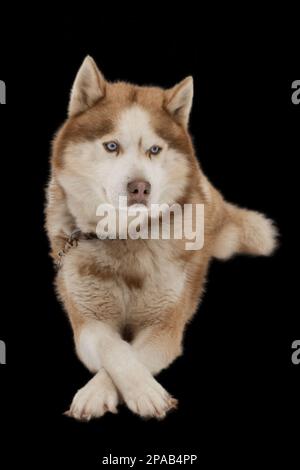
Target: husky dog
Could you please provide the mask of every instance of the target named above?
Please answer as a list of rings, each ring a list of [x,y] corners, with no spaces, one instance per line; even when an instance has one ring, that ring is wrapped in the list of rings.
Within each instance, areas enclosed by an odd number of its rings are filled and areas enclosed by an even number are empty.
[[[73,331],[77,355],[93,375],[92,379],[76,393],[67,414],[79,420],[101,417],[107,412],[116,413],[118,404],[122,402],[133,412],[143,417],[163,418],[169,410],[176,407],[177,402],[153,377],[167,367],[181,354],[184,329],[195,313],[200,300],[209,264],[213,257],[224,260],[238,253],[261,255],[270,255],[276,246],[276,231],[271,221],[259,213],[241,208],[225,201],[204,175],[195,154],[188,127],[193,95],[193,78],[188,77],[170,89],[134,85],[122,82],[110,83],[105,80],[92,58],[87,56],[79,69],[71,93],[67,119],[54,139],[51,161],[51,177],[47,190],[46,228],[51,244],[51,256],[56,260],[59,253],[65,253],[56,276],[56,286],[59,298],[68,314]],[[204,247],[200,250],[185,250],[184,240],[100,239],[94,236],[98,220],[96,213],[98,205],[107,203],[117,207],[119,196],[128,196],[128,204],[142,204],[148,207],[152,204],[204,204]],[[81,234],[78,241],[71,236],[75,229]],[[69,250],[64,249],[69,239]]]

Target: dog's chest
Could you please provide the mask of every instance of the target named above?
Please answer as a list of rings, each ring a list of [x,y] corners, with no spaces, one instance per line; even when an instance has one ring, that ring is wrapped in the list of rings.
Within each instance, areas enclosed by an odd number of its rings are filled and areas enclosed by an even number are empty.
[[[130,243],[111,240],[103,243],[99,241],[82,243],[67,257],[64,271],[68,284],[73,283],[72,292],[76,292],[77,297],[81,295],[80,301],[81,305],[83,301],[81,292],[90,304],[92,298],[95,305],[104,296],[110,307],[133,319],[154,316],[178,301],[184,288],[185,278],[184,263],[175,257],[171,247],[168,243],[150,241],[150,243],[135,241]]]
[[[151,241],[146,243],[142,242],[135,250],[134,246],[140,241],[132,241],[123,245],[118,242],[114,245],[106,242],[96,255],[96,259],[99,266],[105,266],[112,271],[112,280],[123,284],[131,293],[140,296],[147,295],[151,291],[152,296],[154,289],[157,294],[162,291],[170,296],[172,292],[176,297],[181,291],[184,277],[183,267],[183,263],[175,259],[170,246],[166,243],[160,242],[156,243]]]

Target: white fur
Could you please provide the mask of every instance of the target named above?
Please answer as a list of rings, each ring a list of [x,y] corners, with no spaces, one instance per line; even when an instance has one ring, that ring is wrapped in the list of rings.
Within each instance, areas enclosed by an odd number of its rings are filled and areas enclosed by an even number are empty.
[[[271,254],[276,247],[277,243],[277,231],[272,221],[266,218],[263,214],[253,211],[248,211],[243,220],[243,227],[242,242],[247,246],[249,250],[259,255],[267,256]]]
[[[122,113],[114,133],[106,136],[98,140],[79,143],[69,145],[65,153],[65,169],[61,171],[58,178],[60,183],[68,195],[68,205],[79,227],[84,231],[95,230],[97,221],[96,216],[96,209],[102,203],[108,203],[118,207],[119,197],[127,195],[127,184],[131,181],[142,178],[151,184],[151,192],[149,200],[149,205],[153,203],[158,204],[166,203],[171,204],[182,195],[186,185],[188,169],[185,157],[169,147],[154,131],[150,123],[150,117],[147,112],[137,105],[134,105]],[[121,149],[119,156],[107,152],[103,146],[103,143],[114,139],[119,142]],[[149,158],[148,151],[152,145],[158,145],[163,148],[159,155]]]
[[[130,345],[121,339],[115,331],[107,325],[98,321],[92,321],[82,329],[79,348],[83,357],[87,351],[87,356],[83,358],[85,363],[90,360],[91,352],[93,358],[98,355],[101,359],[103,366],[120,392],[128,407],[134,412],[144,417],[164,417],[166,413],[174,404],[172,398],[152,376],[149,370],[137,359],[134,351]],[[104,404],[114,410],[116,403],[116,391],[101,369],[99,373],[82,389],[75,396],[69,412],[71,416],[79,419],[84,418],[88,419],[102,415]]]
[[[77,392],[73,399],[70,409],[66,414],[80,420],[88,420],[103,416],[108,411],[113,413],[117,413],[117,407],[119,400],[118,393],[115,386],[106,371],[102,368],[86,385]]]
[[[95,336],[94,332],[88,329],[83,329],[80,333],[79,338],[76,342],[76,351],[78,356],[83,363],[91,372],[95,373],[99,371],[102,366],[100,358],[95,347],[95,343],[97,342],[97,338]]]

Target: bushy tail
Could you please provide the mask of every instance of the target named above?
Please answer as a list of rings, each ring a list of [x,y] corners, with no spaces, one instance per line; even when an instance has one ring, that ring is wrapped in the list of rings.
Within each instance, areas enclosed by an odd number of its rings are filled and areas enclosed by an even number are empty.
[[[223,226],[216,239],[213,253],[216,258],[225,260],[238,253],[267,256],[271,254],[275,249],[277,245],[278,232],[272,220],[266,218],[263,214],[253,211],[240,208],[226,202],[225,209],[226,214]]]

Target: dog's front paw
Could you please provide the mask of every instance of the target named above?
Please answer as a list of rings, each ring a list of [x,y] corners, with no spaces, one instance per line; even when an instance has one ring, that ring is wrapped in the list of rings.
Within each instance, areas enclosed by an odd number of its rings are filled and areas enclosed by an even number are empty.
[[[144,418],[152,418],[163,419],[169,411],[177,407],[177,401],[151,376],[148,380],[130,388],[126,391],[123,397],[127,405],[130,410]]]
[[[117,407],[119,399],[117,389],[109,376],[105,370],[101,369],[86,385],[77,392],[73,399],[70,409],[64,414],[77,420],[86,421],[103,416],[106,412],[117,413]]]

